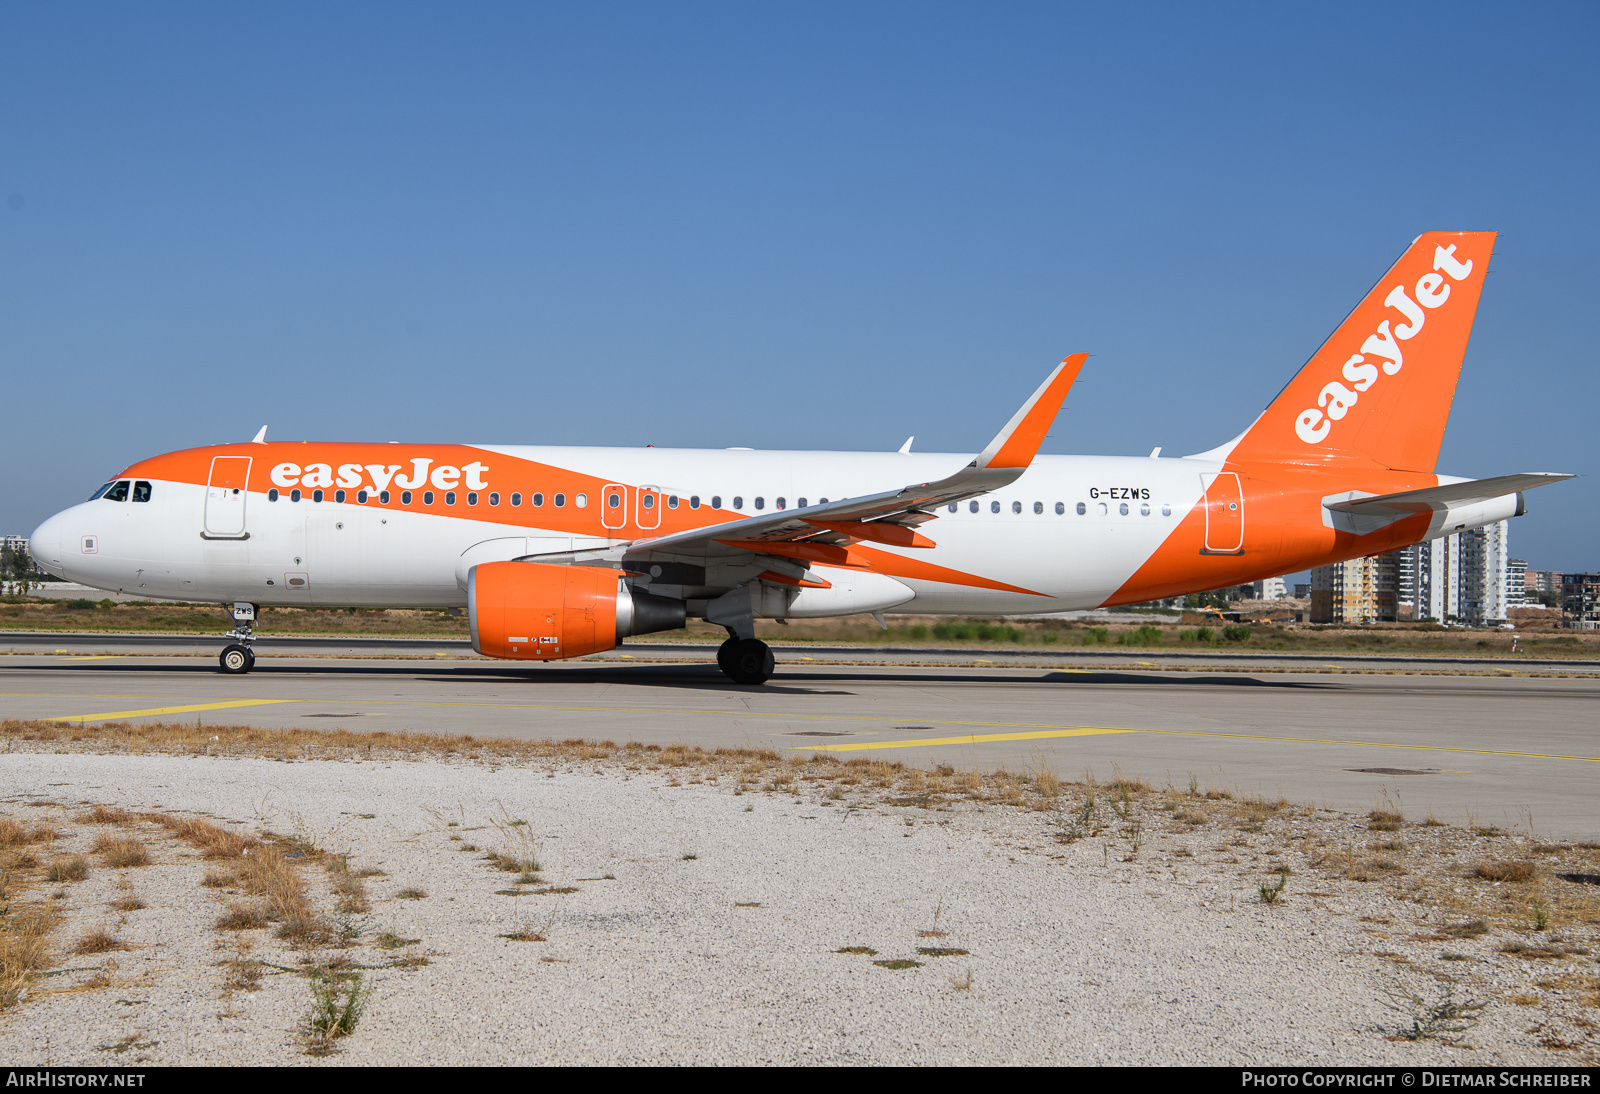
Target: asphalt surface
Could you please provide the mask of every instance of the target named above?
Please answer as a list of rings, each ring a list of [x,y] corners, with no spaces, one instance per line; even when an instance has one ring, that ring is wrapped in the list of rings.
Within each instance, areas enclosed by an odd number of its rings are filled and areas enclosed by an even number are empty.
[[[1600,771],[1600,682],[1585,663],[1559,663],[1572,677],[1527,662],[1321,658],[1249,665],[1190,657],[1062,654],[1060,667],[1019,664],[1038,650],[1003,658],[996,652],[906,651],[780,651],[778,675],[762,687],[734,687],[709,662],[711,648],[629,645],[607,659],[530,666],[477,659],[457,641],[273,639],[259,643],[257,668],[245,677],[216,672],[217,638],[6,635],[0,642],[0,717],[195,720],[203,724],[467,733],[482,736],[583,738],[714,747],[765,747],[971,768],[1051,769],[1064,778],[1138,776],[1153,784],[1225,789],[1362,812],[1387,800],[1415,820],[1427,815],[1575,840],[1600,839],[1594,791]],[[829,663],[845,656],[872,664]]]

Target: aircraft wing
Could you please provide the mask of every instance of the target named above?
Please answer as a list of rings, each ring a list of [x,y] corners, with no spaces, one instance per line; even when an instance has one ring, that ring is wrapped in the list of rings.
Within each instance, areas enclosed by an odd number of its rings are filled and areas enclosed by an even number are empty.
[[[760,551],[762,544],[807,543],[838,545],[864,540],[910,547],[930,547],[935,544],[914,530],[916,525],[935,518],[934,507],[979,496],[1013,483],[1028,469],[1088,355],[1080,352],[1063,360],[983,451],[966,466],[939,481],[910,484],[900,489],[766,514],[604,548],[524,557],[529,561],[633,566],[646,556],[663,554],[678,557]]]

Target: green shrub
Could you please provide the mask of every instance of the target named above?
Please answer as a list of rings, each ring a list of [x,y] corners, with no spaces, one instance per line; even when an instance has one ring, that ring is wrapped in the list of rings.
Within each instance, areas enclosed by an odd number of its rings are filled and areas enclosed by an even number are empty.
[[[1109,628],[1102,626],[1095,626],[1085,629],[1083,641],[1085,645],[1105,644],[1109,643]]]
[[[1223,629],[1223,637],[1227,640],[1233,642],[1241,642],[1249,640],[1252,634],[1252,629],[1247,625],[1230,625]]]
[[[1162,644],[1163,638],[1161,630],[1150,624],[1144,624],[1135,630],[1122,634],[1118,640],[1118,644],[1133,646],[1149,646]]]

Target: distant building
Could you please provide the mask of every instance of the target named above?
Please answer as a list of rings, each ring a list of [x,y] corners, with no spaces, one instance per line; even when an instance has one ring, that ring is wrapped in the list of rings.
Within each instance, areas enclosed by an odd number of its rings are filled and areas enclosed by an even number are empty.
[[[1528,570],[1525,574],[1525,600],[1539,599],[1536,594],[1552,594],[1559,598],[1562,590],[1563,574],[1559,571],[1540,571]]]
[[[1287,598],[1286,584],[1283,577],[1275,577],[1261,580],[1253,583],[1252,588],[1252,599],[1260,601],[1273,601]]]
[[[1571,573],[1563,575],[1561,602],[1564,626],[1574,629],[1589,630],[1600,628],[1600,574],[1582,574]]]
[[[1294,599],[1308,599],[1311,595],[1311,591],[1312,587],[1310,583],[1297,583],[1294,587]]]
[[[1396,557],[1393,553],[1356,559],[1312,569],[1310,621],[1314,623],[1365,623],[1396,620],[1397,616],[1396,580],[1398,569]]]
[[[1311,622],[1379,622],[1410,618],[1483,625],[1505,621],[1509,607],[1523,604],[1519,570],[1514,572],[1508,553],[1508,521],[1503,521],[1377,556],[1313,570]],[[1318,600],[1319,581],[1325,597]]]
[[[3,542],[3,549],[14,551],[26,551],[28,545],[28,541],[27,537],[19,535],[5,535]]]
[[[1527,563],[1520,559],[1507,559],[1506,591],[1506,605],[1508,609],[1525,606],[1532,599],[1527,596],[1526,581]]]

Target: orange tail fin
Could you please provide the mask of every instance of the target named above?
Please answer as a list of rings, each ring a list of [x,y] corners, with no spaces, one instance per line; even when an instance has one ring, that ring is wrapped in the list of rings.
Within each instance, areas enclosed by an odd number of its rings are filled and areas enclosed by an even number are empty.
[[[1395,470],[1433,473],[1496,234],[1491,232],[1431,232],[1419,237],[1329,338],[1232,449],[1231,461],[1312,464],[1353,461]]]

